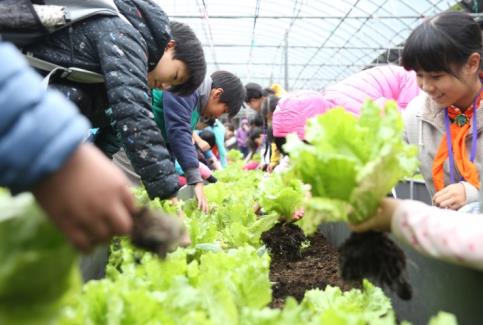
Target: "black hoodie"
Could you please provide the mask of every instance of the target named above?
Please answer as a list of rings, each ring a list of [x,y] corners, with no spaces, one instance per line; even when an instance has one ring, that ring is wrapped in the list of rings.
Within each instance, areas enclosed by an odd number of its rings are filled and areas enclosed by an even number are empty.
[[[160,131],[152,119],[150,92],[147,85],[147,72],[153,69],[163,54],[170,37],[169,22],[167,16],[158,5],[148,0],[114,0],[123,17],[96,16],[75,24],[71,30],[67,29],[55,33],[43,41],[28,48],[27,51],[44,60],[64,66],[72,66],[102,73],[105,79],[105,85],[73,84],[64,80],[54,81],[54,85],[77,104],[85,115],[90,119],[94,126],[101,128],[100,136],[115,134],[120,141],[135,170],[140,176],[150,196],[164,198],[174,195],[178,189],[178,178],[168,152],[165,147]],[[109,154],[113,154],[119,148],[111,148]]]

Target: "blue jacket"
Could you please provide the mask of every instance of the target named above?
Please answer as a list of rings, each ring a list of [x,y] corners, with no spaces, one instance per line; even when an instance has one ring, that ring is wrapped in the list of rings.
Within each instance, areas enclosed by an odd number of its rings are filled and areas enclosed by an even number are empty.
[[[210,77],[207,77],[200,87],[192,95],[183,97],[175,95],[168,91],[164,92],[162,105],[164,113],[164,121],[166,133],[166,142],[170,151],[178,161],[187,179],[188,184],[192,185],[203,181],[200,174],[198,156],[196,149],[192,141],[192,135],[193,131],[192,120],[193,111],[198,110],[200,114],[206,106],[211,89],[212,82]]]
[[[75,106],[58,93],[51,91],[45,91],[40,78],[28,65],[13,45],[0,42],[0,186],[8,187],[14,193],[28,190],[51,173],[59,169],[75,150],[87,134],[89,124],[87,120],[79,114]]]
[[[221,164],[224,168],[228,165],[227,158],[227,154],[225,146],[225,128],[223,124],[217,119],[216,118],[214,125],[208,128],[215,134],[215,138],[216,144],[218,148],[219,158]]]

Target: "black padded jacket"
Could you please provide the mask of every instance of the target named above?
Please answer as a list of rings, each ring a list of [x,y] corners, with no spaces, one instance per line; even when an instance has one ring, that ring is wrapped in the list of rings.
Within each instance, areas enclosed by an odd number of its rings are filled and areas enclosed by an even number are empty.
[[[80,109],[91,121],[94,127],[100,127],[100,135],[113,134],[125,150],[135,171],[139,174],[151,198],[166,198],[174,195],[179,187],[174,165],[166,148],[160,131],[153,120],[151,109],[151,95],[147,85],[147,73],[154,68],[162,56],[165,48],[171,37],[168,17],[158,5],[148,0],[114,0],[122,16],[95,16],[77,23],[70,28],[56,32],[45,39],[25,49],[36,57],[63,66],[81,68],[101,73],[105,79],[105,84],[75,84],[62,80],[54,80],[53,84],[78,105]],[[117,150],[111,150],[111,155]]]

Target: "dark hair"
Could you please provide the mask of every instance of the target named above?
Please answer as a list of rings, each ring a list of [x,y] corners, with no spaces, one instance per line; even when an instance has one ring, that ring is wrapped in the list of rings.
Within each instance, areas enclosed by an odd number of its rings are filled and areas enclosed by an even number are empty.
[[[286,142],[286,137],[273,137],[273,141],[275,144],[280,153],[283,153],[281,154],[286,155],[286,153],[283,149],[283,146]]]
[[[230,118],[236,115],[240,111],[245,95],[245,90],[241,81],[238,77],[231,73],[226,71],[216,71],[211,75],[212,83],[212,88],[222,88],[223,92],[220,97],[220,101],[228,105],[229,110],[228,114]]]
[[[224,123],[226,124],[224,125],[226,129],[227,129],[234,132],[235,131],[235,127],[234,127],[233,123],[227,122],[228,123]]]
[[[456,73],[455,68],[458,68],[465,64],[472,53],[481,53],[482,42],[481,31],[479,26],[470,15],[462,12],[444,12],[426,20],[414,30],[406,40],[402,54],[402,64],[406,70],[421,70],[434,72],[443,71],[455,75]]]
[[[266,88],[264,88],[262,92],[262,95],[265,97],[272,95],[275,95],[275,91],[272,89],[268,87]]]
[[[271,95],[267,97],[262,104],[262,113],[265,120],[266,122],[269,113],[273,113],[280,99],[280,98],[274,95]]]
[[[255,140],[261,136],[262,136],[263,132],[261,128],[257,127],[255,127],[250,130],[248,140],[248,146],[252,151],[256,151],[258,147],[258,146],[255,141]]]
[[[249,121],[249,125],[252,127],[258,127],[263,128],[264,126],[264,122],[263,117],[261,112],[257,112],[254,116],[251,117]]]
[[[263,90],[261,86],[259,84],[255,83],[249,83],[245,85],[246,94],[245,98],[245,102],[249,102],[253,99],[258,99],[262,97],[263,95]]]
[[[171,20],[170,25],[173,39],[176,43],[173,59],[182,61],[186,64],[189,75],[188,79],[185,83],[171,87],[170,91],[180,96],[184,96],[192,94],[201,84],[205,78],[207,67],[202,46],[201,43],[193,31],[188,25]]]
[[[203,130],[198,134],[200,138],[201,138],[205,141],[210,145],[210,148],[213,148],[216,144],[215,134],[212,131],[208,130],[204,129],[206,130]]]
[[[263,125],[266,130],[266,146],[264,156],[269,152],[271,157],[271,145],[273,141],[273,131],[271,126],[268,122],[268,118],[269,114],[273,113],[276,108],[280,98],[274,95],[270,95],[263,101],[262,106],[261,114],[263,119]]]

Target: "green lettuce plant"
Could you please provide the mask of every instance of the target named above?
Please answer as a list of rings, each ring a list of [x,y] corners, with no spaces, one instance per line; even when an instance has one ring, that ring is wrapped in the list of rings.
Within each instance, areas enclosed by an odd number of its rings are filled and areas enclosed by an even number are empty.
[[[306,144],[294,135],[289,135],[285,148],[290,154],[294,173],[305,183],[311,186],[312,197],[307,204],[306,216],[299,222],[306,233],[312,233],[321,221],[343,221],[358,224],[373,215],[381,199],[390,192],[397,182],[405,177],[413,175],[418,165],[416,147],[405,143],[403,139],[403,121],[395,102],[389,102],[382,109],[371,101],[367,101],[362,108],[360,117],[356,117],[341,108],[335,108],[308,121],[305,132]]]

